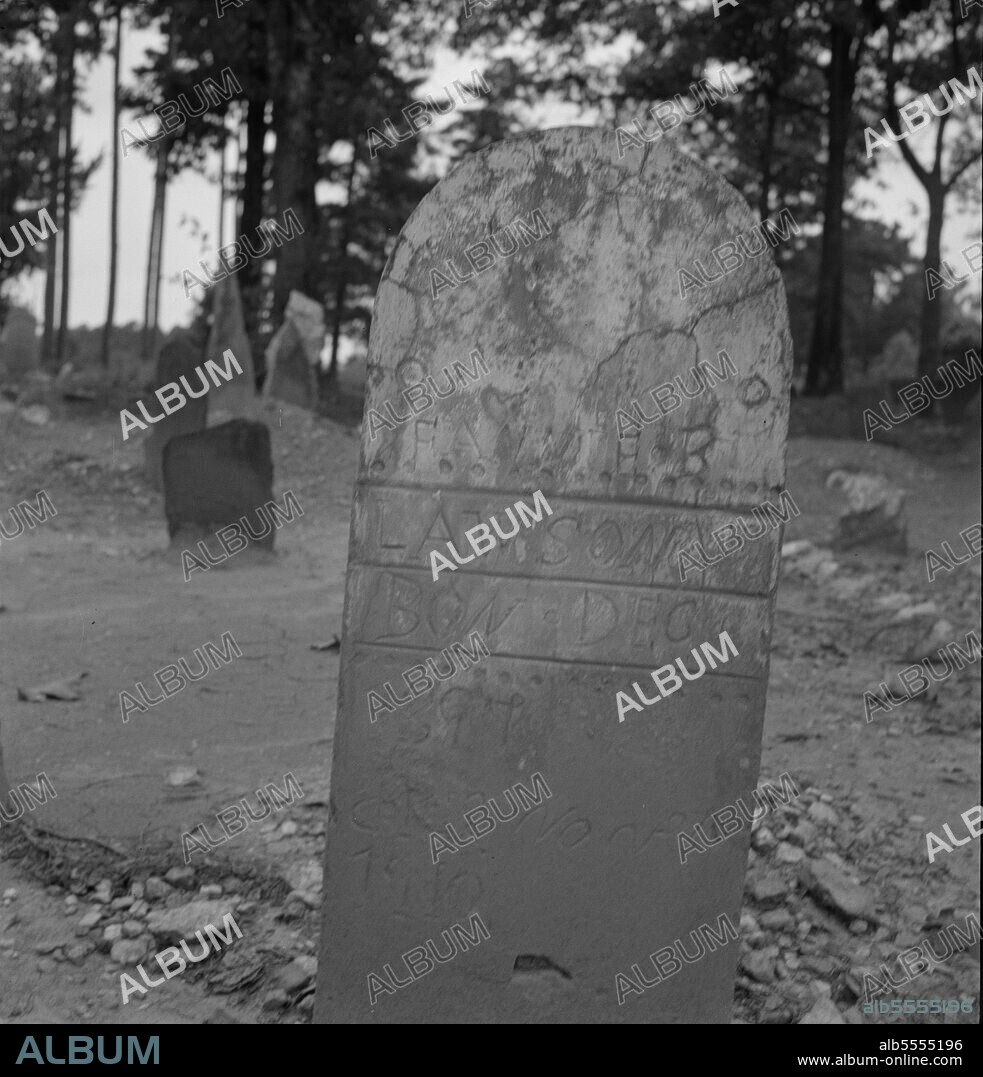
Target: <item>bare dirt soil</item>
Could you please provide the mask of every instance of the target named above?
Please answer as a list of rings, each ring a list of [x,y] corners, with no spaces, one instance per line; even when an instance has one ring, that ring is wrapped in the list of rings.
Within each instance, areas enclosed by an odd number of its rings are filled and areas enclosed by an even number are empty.
[[[0,546],[0,745],[12,785],[46,774],[58,796],[0,831],[0,1022],[307,1022],[311,1010],[339,651],[316,648],[340,632],[352,486],[358,454],[357,430],[286,406],[266,411],[274,448],[276,495],[292,490],[305,514],[278,530],[274,557],[239,556],[184,583],[178,551],[169,551],[161,498],[143,482],[141,441],[121,442],[117,415],[68,404],[47,425],[34,426],[9,411],[0,417],[0,513],[45,489],[58,516]],[[967,835],[959,815],[980,802],[980,663],[954,674],[925,697],[866,721],[862,693],[903,668],[914,628],[875,629],[894,615],[876,600],[905,591],[908,607],[936,603],[911,623],[949,621],[952,642],[979,628],[980,556],[928,583],[924,554],[980,520],[979,447],[915,419],[897,434],[902,447],[806,435],[790,441],[787,485],[801,511],[784,536],[828,547],[843,497],[824,485],[829,471],[844,466],[878,473],[908,490],[909,554],[895,557],[868,550],[832,556],[836,569],[822,569],[822,557],[787,561],[779,588],[761,775],[774,781],[787,770],[803,795],[766,817],[754,832],[748,872],[734,1019],[746,1022],[978,1022],[979,943],[886,998],[971,999],[973,1014],[872,1019],[857,1004],[863,976],[941,928],[979,913],[979,840],[927,861],[925,833],[949,823],[956,837]],[[165,983],[121,1001],[120,976],[165,945],[160,920],[199,899],[234,915],[244,937]],[[243,655],[123,724],[119,696],[153,680],[153,673],[229,632]],[[201,823],[215,836],[215,814],[292,773],[305,795],[184,866],[181,835]],[[75,700],[22,701],[17,689],[83,674]],[[809,866],[823,860],[837,873],[831,893],[809,882]]]

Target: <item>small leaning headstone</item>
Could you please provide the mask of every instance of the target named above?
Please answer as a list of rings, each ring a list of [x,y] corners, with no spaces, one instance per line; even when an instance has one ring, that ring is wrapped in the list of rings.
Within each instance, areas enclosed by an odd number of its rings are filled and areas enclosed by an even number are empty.
[[[309,409],[316,399],[317,389],[314,370],[310,363],[300,334],[294,322],[287,319],[273,336],[265,353],[267,373],[263,388],[264,401],[274,399]]]
[[[323,307],[320,303],[298,291],[292,290],[285,309],[285,318],[293,323],[299,334],[310,366],[315,367],[319,364],[320,356],[324,342],[325,332]]]
[[[243,315],[241,297],[235,276],[220,279],[213,287],[212,306],[212,322],[206,346],[205,359],[213,361],[223,370],[229,369],[224,353],[231,350],[242,372],[226,382],[211,389],[208,416],[209,425],[216,426],[235,418],[254,419],[258,413],[255,388],[255,377],[251,349]]]
[[[272,338],[266,352],[266,378],[264,384],[264,400],[273,398],[307,408],[313,407],[318,395],[317,376],[324,339],[324,313],[321,304],[293,289],[290,294],[284,313],[284,322]]]

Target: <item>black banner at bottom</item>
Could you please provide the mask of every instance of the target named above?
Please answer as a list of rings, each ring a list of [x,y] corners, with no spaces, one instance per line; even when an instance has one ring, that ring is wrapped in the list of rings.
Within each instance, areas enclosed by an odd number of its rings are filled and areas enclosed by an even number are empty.
[[[713,1037],[693,1037],[691,1025],[659,1025],[659,1048],[675,1052],[689,1064],[731,1064],[734,1050],[768,1049],[769,1070],[780,1073],[908,1067],[970,1067],[979,1052],[979,1025],[903,1025],[895,1023],[863,1026],[793,1025],[719,1026]],[[224,1071],[239,1063],[256,1065],[258,1054],[294,1050],[307,1044],[308,1036],[317,1036],[317,1047],[325,1043],[313,1028],[303,1025],[60,1025],[0,1024],[0,1071],[11,1073],[10,1066],[68,1065],[125,1066],[185,1066],[198,1050],[220,1051]],[[513,1059],[516,1044],[510,1039],[502,1053]],[[405,1039],[393,1043],[394,1051],[405,1052]]]

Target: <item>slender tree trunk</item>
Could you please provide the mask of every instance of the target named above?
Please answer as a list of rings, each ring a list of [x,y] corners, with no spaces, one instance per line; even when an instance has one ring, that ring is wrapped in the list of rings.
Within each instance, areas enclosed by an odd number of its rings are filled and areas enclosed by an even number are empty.
[[[155,178],[150,240],[148,250],[148,258],[141,354],[142,359],[150,358],[156,353],[157,341],[158,311],[163,249],[163,228],[165,217],[165,203],[171,138],[166,136],[154,143],[155,157]],[[167,38],[167,64],[174,63],[175,41],[171,20],[168,19],[164,28]]]
[[[768,218],[770,211],[770,200],[773,171],[773,161],[777,115],[776,105],[777,93],[774,86],[769,86],[767,93],[767,109],[766,128],[761,153],[761,172],[759,202],[758,208],[759,218],[763,221]]]
[[[141,358],[146,359],[151,358],[156,350],[157,336],[157,313],[163,244],[163,230],[167,176],[168,141],[164,139],[155,144],[156,154],[154,195],[149,245],[145,293],[144,325],[141,343]]]
[[[52,130],[49,157],[50,172],[49,181],[49,205],[60,230],[62,221],[61,198],[62,187],[61,180],[62,140],[64,125],[63,102],[63,90],[65,78],[65,56],[62,44],[65,30],[60,25],[52,39],[56,50],[55,79],[53,91],[54,109],[54,122]],[[59,256],[62,237],[60,231],[51,235],[46,241],[46,272],[44,318],[41,352],[41,360],[43,368],[50,369],[55,363],[56,322]]]
[[[157,246],[158,204],[160,193],[159,187],[155,184],[154,198],[151,217],[151,225],[148,243],[147,263],[145,281],[145,292],[140,354],[142,359],[148,359],[151,353],[150,338],[151,306],[152,285],[154,277],[153,270],[155,254]],[[158,143],[156,150],[158,156],[161,151]]]
[[[315,101],[318,90],[315,75],[316,64],[312,21],[305,0],[285,0],[281,16],[271,28],[271,76],[275,87],[273,123],[276,134],[276,145],[273,162],[273,185],[277,217],[292,209],[304,231],[278,249],[273,292],[273,323],[279,325],[292,288],[309,295],[314,294],[314,253],[316,249],[316,219],[317,145],[311,134],[315,127]]]
[[[245,169],[242,188],[242,208],[238,234],[253,234],[261,223],[263,212],[263,198],[266,160],[264,145],[267,131],[266,116],[266,99],[248,98],[245,125],[246,140],[245,155]],[[250,274],[250,268],[257,264],[251,261],[249,266],[243,268],[242,274]]]
[[[353,198],[357,164],[358,140],[352,139],[353,154],[348,172],[346,201],[339,244],[338,267],[334,300],[331,353],[328,368],[323,379],[318,380],[324,400],[335,400],[337,396],[338,357],[341,328],[343,323],[349,277],[348,256],[354,213]]]
[[[828,92],[828,149],[824,198],[824,221],[814,323],[808,363],[805,391],[810,395],[824,395],[843,390],[842,304],[843,278],[843,203],[845,192],[846,145],[849,131],[856,72],[856,61],[850,54],[856,39],[846,27],[834,20],[831,30],[831,59],[827,70]]]
[[[104,369],[109,369],[111,337],[114,323],[117,277],[118,251],[118,223],[120,92],[121,41],[123,13],[121,1],[116,9],[116,37],[113,55],[114,65],[113,110],[112,134],[113,138],[112,167],[109,277],[106,319],[103,332],[101,352],[101,362]]]
[[[238,221],[238,235],[249,235],[252,241],[262,222],[266,166],[265,142],[267,130],[266,113],[267,100],[259,98],[249,98],[247,102],[244,129],[245,133],[244,170],[242,181],[241,214]],[[261,278],[262,261],[251,258],[240,274],[243,292],[256,286]]]
[[[898,144],[902,156],[926,194],[929,211],[923,269],[925,275],[931,270],[943,277],[948,277],[941,269],[941,238],[945,217],[945,203],[947,195],[964,171],[973,164],[974,157],[967,157],[952,169],[948,181],[943,175],[944,137],[949,115],[940,116],[934,131],[934,155],[929,167],[923,166],[909,145],[902,139]],[[918,361],[918,376],[934,375],[942,361],[944,302],[945,292],[935,289],[933,298],[929,298],[926,275],[926,289],[923,294]],[[887,105],[893,116],[895,128],[900,129],[900,115],[896,97],[896,70],[894,58],[898,26],[897,15],[888,16]],[[952,77],[959,77],[963,69],[958,34],[959,23],[955,2],[949,4],[951,23],[951,41]]]
[[[919,377],[926,374],[934,374],[941,362],[942,356],[943,296],[937,290],[933,299],[929,300],[927,286],[922,299],[922,311],[918,371]],[[939,169],[929,175],[925,190],[928,197],[929,213],[923,270],[927,273],[930,268],[939,273],[941,264],[941,235],[944,221],[946,192]]]
[[[219,187],[217,241],[217,250],[220,251],[225,244],[225,228],[224,215],[226,184],[226,155],[228,140],[228,131],[224,115],[222,121],[222,133],[220,137],[218,149],[219,155]]]
[[[71,274],[71,224],[73,201],[74,155],[73,143],[74,111],[76,89],[75,74],[76,34],[74,15],[69,15],[69,37],[67,61],[67,75],[64,87],[65,101],[65,153],[63,163],[63,211],[61,255],[62,259],[61,279],[60,314],[57,343],[57,362],[59,367],[65,362],[67,354]]]
[[[245,165],[242,182],[241,213],[237,222],[237,236],[247,235],[253,240],[262,222],[266,164],[265,143],[267,129],[265,97],[249,97],[246,103],[246,113],[243,127],[245,139],[244,161]],[[254,358],[254,367],[258,385],[262,383],[265,372],[265,362],[260,345],[260,328],[263,303],[260,289],[262,274],[262,259],[250,259],[240,272],[240,284],[243,300],[244,319]]]
[[[166,199],[168,176],[168,161],[170,140],[165,138],[161,143],[155,180],[155,205],[157,209],[156,238],[153,267],[151,298],[151,333],[150,338],[151,354],[156,353],[158,338],[159,316],[159,304],[163,262],[166,210]]]
[[[54,357],[56,293],[59,258],[58,253],[58,233],[52,233],[46,240],[45,265],[45,285],[43,327],[41,350],[41,364],[43,368],[49,368],[53,365]],[[56,193],[49,202],[54,213],[56,221],[60,220],[58,209],[58,198]]]

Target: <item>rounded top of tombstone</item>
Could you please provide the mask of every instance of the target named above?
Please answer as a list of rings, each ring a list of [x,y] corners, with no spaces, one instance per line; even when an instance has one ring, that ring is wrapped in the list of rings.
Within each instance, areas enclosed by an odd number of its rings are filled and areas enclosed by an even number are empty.
[[[371,332],[361,480],[532,490],[736,506],[758,502],[782,487],[791,355],[784,290],[770,247],[745,199],[721,177],[664,138],[651,142],[585,126],[527,133],[492,145],[463,159],[421,202],[402,230],[379,285]]]

